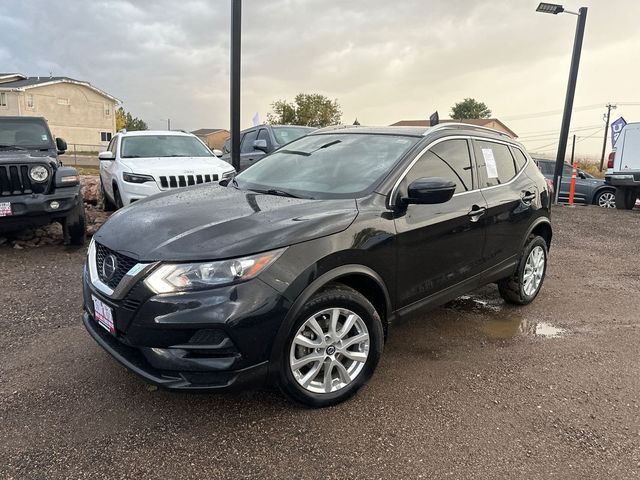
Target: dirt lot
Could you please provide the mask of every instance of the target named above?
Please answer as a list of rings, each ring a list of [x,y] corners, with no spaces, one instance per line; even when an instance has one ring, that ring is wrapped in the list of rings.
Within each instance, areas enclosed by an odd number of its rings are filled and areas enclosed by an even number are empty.
[[[555,235],[547,279],[539,298],[524,309],[505,306],[493,285],[422,316],[396,324],[372,383],[354,399],[334,408],[312,411],[291,404],[276,392],[248,392],[234,395],[176,394],[152,388],[111,359],[86,334],[80,322],[80,275],[85,252],[50,246],[20,250],[0,246],[1,283],[0,312],[0,478],[477,478],[637,478],[640,473],[640,281],[639,274],[640,212],[605,211],[593,207],[561,208],[554,211]]]

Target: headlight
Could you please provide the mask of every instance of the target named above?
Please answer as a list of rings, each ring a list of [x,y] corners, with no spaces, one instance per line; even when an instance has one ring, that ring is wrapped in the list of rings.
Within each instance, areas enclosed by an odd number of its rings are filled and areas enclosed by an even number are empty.
[[[235,170],[232,170],[230,171],[222,173],[221,180],[225,180],[234,176],[235,174]]]
[[[174,264],[163,265],[153,271],[145,281],[148,287],[157,293],[168,293],[180,291],[204,289],[243,282],[252,279],[271,265],[284,252],[285,248],[241,258],[204,263]]]
[[[49,172],[46,167],[39,165],[40,166],[35,166],[30,169],[29,174],[30,178],[35,182],[41,183],[46,181],[49,176]]]
[[[124,172],[126,173],[123,173],[123,179],[125,182],[132,183],[139,183],[137,184],[145,183],[151,181],[152,183],[155,179],[151,176],[138,174],[128,173]]]

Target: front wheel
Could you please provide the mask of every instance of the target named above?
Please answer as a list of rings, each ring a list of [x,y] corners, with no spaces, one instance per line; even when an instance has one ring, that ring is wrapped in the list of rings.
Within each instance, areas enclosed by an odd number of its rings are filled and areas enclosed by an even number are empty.
[[[84,206],[82,199],[79,199],[77,204],[68,216],[62,221],[63,227],[64,243],[67,245],[72,245],[81,246],[85,244],[86,238],[86,218]]]
[[[511,276],[498,282],[498,286],[500,294],[504,300],[508,303],[520,305],[525,305],[533,301],[539,292],[545,278],[547,262],[547,245],[544,239],[539,236],[531,236],[523,251],[521,258],[515,273]]]
[[[344,285],[333,284],[312,297],[300,312],[289,333],[279,366],[279,381],[281,389],[292,399],[311,407],[324,407],[339,403],[354,395],[372,376],[383,350],[383,329],[380,316],[373,306],[362,294]]]

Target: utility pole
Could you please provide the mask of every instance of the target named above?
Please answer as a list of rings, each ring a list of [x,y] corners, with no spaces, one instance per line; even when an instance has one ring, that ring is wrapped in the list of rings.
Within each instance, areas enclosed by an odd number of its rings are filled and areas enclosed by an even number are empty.
[[[231,64],[230,109],[231,149],[231,155],[232,165],[238,173],[240,169],[240,111],[241,105],[240,101],[241,69],[241,10],[242,4],[241,0],[231,0],[232,6],[231,33]]]
[[[560,183],[565,159],[574,100],[585,28],[588,9],[582,6],[577,14],[577,23],[572,56],[569,79],[567,88],[559,142],[554,173],[554,184],[556,194],[555,201],[557,205],[560,187]],[[563,10],[568,13],[573,13],[566,10]]]
[[[604,166],[604,162],[606,150],[610,120],[611,110],[617,108],[617,106],[610,103],[606,105],[607,110],[606,119],[606,123],[604,137],[600,166],[599,170],[602,172]]]
[[[574,163],[575,153],[576,135],[574,133],[573,138],[571,156],[571,165],[575,164]]]
[[[169,130],[170,132],[171,128],[171,123],[169,117],[167,120],[167,130]]]

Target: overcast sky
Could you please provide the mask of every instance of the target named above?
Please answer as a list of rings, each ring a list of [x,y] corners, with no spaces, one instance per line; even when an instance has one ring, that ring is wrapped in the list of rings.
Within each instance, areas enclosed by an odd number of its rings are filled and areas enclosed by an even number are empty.
[[[291,99],[297,92],[317,92],[339,100],[343,110],[343,122],[350,123],[357,117],[362,124],[389,124],[399,120],[427,118],[435,109],[446,119],[454,102],[469,96],[485,102],[493,112],[520,136],[530,151],[554,152],[561,118],[576,18],[567,14],[555,16],[536,13],[537,0],[243,0],[242,126],[249,126],[256,111],[264,119],[274,99]],[[18,71],[27,75],[61,75],[87,81],[121,99],[125,108],[146,121],[151,128],[162,128],[170,116],[173,128],[229,128],[229,34],[230,0],[162,0],[114,1],[3,0],[0,12],[0,71]],[[629,121],[640,121],[640,27],[640,0],[590,0],[584,49],[575,104],[573,125],[579,138],[577,153],[599,155],[602,139],[604,106],[608,101],[639,104],[619,106],[612,117],[624,116]]]

